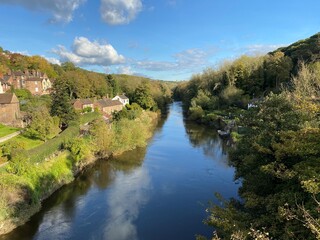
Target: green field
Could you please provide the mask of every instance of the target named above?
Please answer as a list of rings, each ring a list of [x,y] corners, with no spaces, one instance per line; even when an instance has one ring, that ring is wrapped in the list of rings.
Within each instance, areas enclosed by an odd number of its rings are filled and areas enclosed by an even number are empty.
[[[24,146],[24,149],[28,150],[36,147],[44,143],[42,140],[37,139],[33,139],[29,137],[22,134],[21,134],[3,143],[9,143],[7,142],[14,141],[20,143]]]
[[[21,129],[17,128],[11,127],[0,124],[0,138],[6,136],[15,132],[19,131]]]

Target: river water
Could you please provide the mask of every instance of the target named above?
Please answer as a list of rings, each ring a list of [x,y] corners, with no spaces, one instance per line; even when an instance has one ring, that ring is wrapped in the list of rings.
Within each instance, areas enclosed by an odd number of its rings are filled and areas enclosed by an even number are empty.
[[[225,151],[224,145],[212,128],[184,122],[181,104],[176,102],[170,105],[167,117],[161,121],[153,137],[146,148],[139,148],[107,161],[101,160],[93,167],[88,169],[72,183],[62,188],[44,202],[42,210],[31,218],[29,222],[0,239],[78,239],[143,240],[168,240],[179,239],[183,240],[194,239],[196,234],[209,236],[214,229],[202,224],[207,215],[205,210],[209,201],[215,202],[214,192],[219,192],[224,198],[237,197],[238,185],[233,181],[234,169],[228,165],[228,156]]]

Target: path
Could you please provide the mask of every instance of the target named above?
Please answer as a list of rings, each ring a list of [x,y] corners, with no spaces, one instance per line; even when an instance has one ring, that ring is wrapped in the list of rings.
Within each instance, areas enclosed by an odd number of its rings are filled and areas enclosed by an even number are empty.
[[[0,138],[0,143],[1,143],[10,139],[20,134],[21,132],[22,131],[18,131],[13,133]]]

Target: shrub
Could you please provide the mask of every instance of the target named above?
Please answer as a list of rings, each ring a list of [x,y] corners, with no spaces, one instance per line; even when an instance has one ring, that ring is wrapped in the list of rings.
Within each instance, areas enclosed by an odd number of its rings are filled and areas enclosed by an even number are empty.
[[[201,120],[204,115],[204,110],[200,107],[191,107],[189,110],[190,113],[189,118],[191,120],[196,121]]]

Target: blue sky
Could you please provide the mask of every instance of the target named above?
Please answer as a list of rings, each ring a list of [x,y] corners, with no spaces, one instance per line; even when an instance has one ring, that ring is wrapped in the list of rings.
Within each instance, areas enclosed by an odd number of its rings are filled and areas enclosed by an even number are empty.
[[[233,59],[243,54],[255,55],[265,53],[276,48],[308,37],[320,31],[320,0],[314,0],[175,0],[19,0],[0,0],[0,46],[10,51],[43,56],[55,63],[70,61],[81,67],[99,72],[132,74],[147,76],[154,79],[173,80],[188,80],[192,74],[198,73],[209,67],[215,67],[225,60]]]

